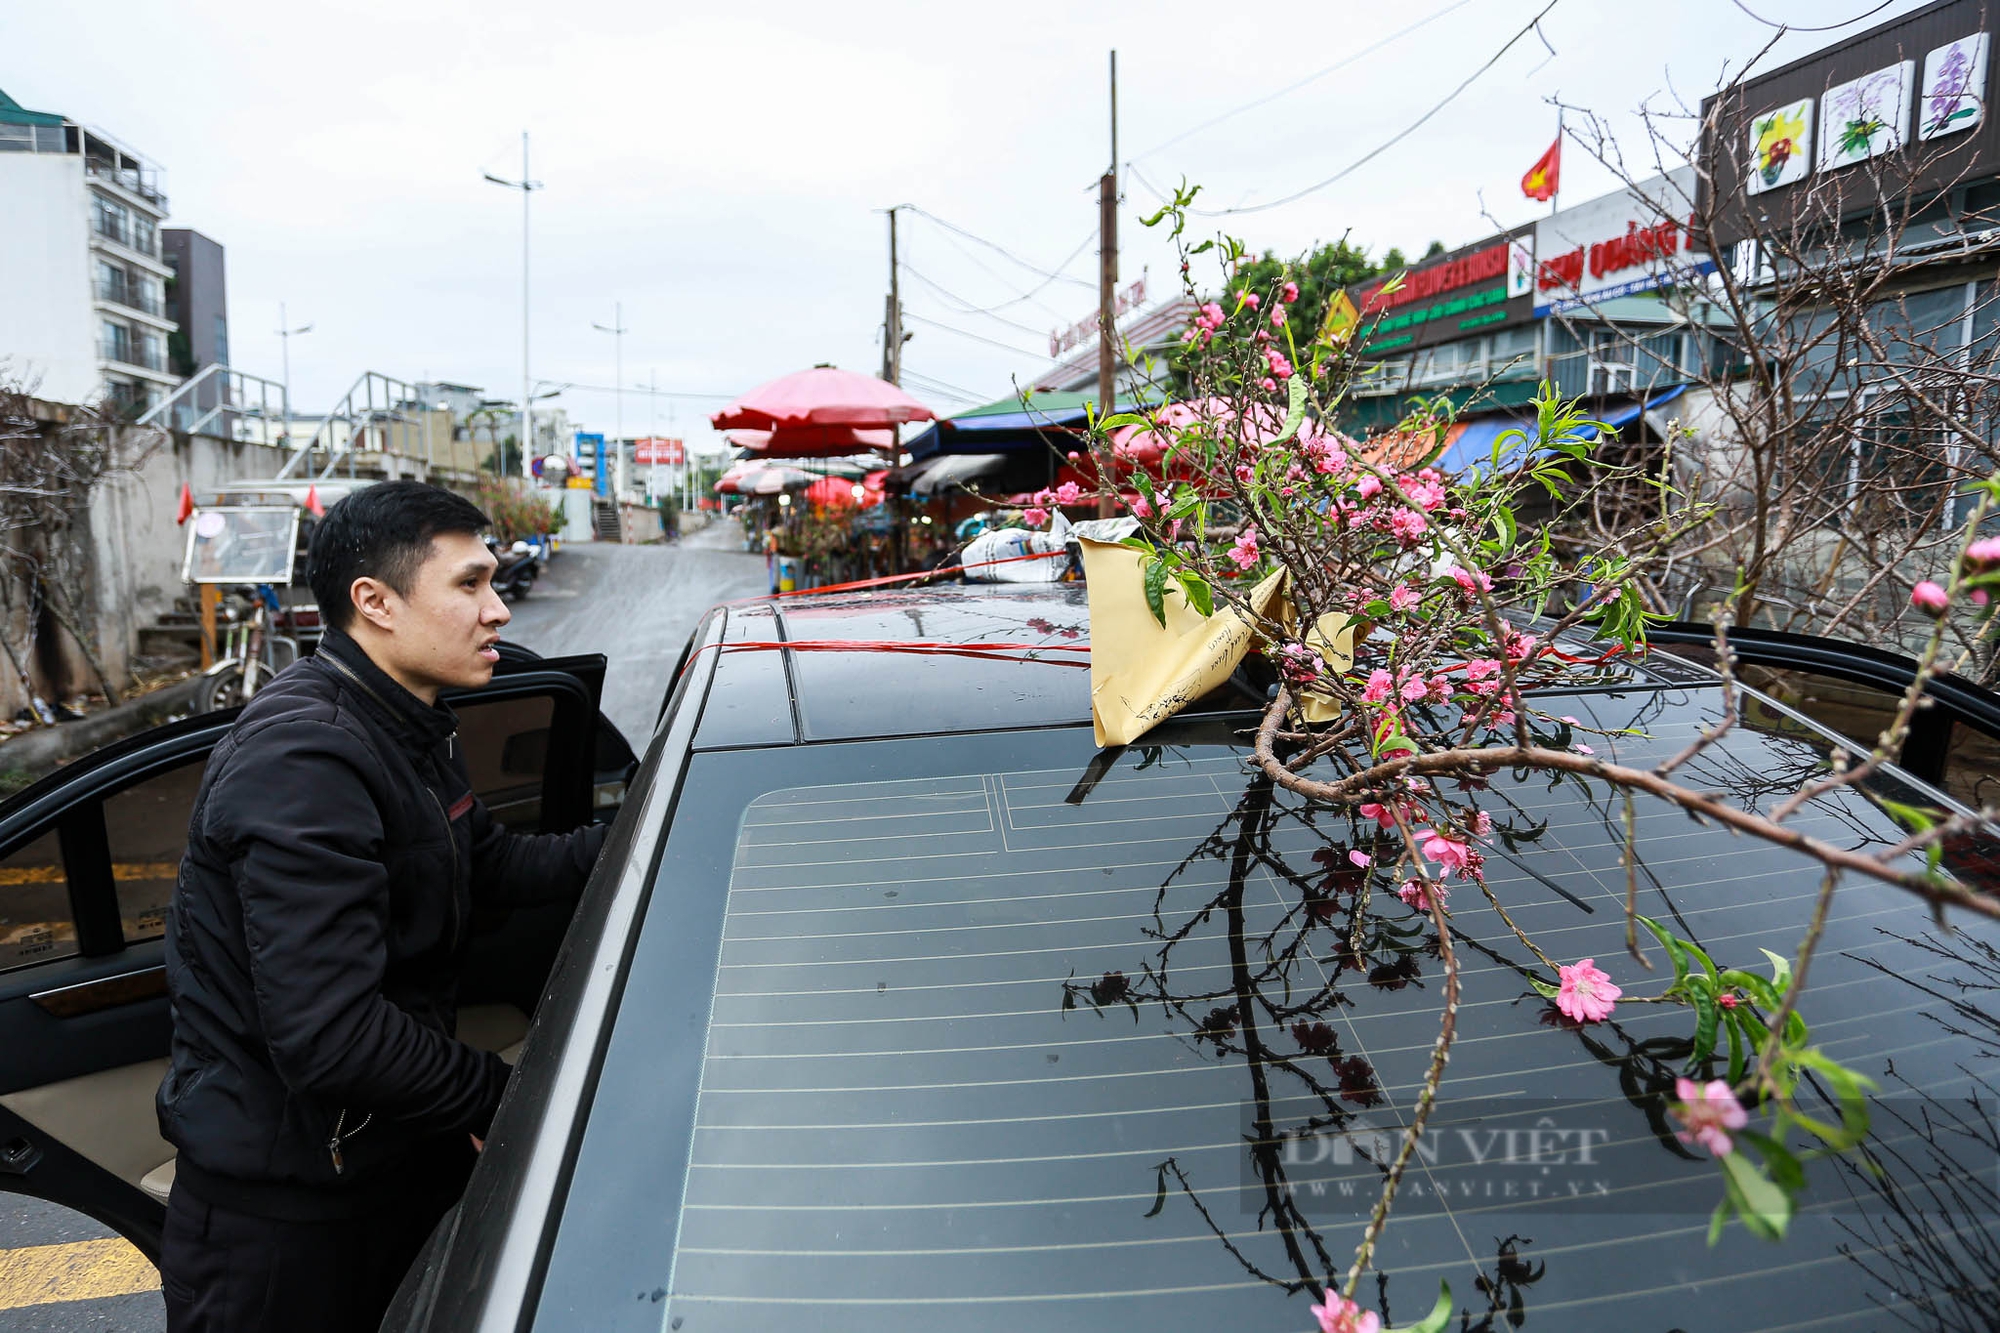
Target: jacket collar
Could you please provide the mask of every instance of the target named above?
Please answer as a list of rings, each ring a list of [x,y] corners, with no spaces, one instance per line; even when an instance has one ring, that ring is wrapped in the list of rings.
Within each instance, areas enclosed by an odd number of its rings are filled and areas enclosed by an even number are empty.
[[[404,746],[417,756],[428,754],[457,730],[456,715],[443,703],[427,705],[380,668],[352,638],[328,625],[315,654],[342,683],[354,686],[364,708],[381,721]]]

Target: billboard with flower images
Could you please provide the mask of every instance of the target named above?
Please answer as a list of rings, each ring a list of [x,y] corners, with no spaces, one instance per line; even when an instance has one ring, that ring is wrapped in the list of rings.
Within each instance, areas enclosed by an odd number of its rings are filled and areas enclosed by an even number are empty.
[[[1749,129],[1748,162],[1745,177],[1748,192],[1754,195],[1798,181],[1810,173],[1814,98],[1804,98],[1753,118]]]
[[[1918,115],[1918,138],[1923,141],[1976,128],[1983,122],[1989,37],[1980,31],[1927,52],[1924,64],[1922,97]]]
[[[1898,149],[1906,140],[1914,71],[1914,62],[1902,61],[1829,88],[1823,98],[1820,134],[1820,166],[1823,171],[1853,165]]]

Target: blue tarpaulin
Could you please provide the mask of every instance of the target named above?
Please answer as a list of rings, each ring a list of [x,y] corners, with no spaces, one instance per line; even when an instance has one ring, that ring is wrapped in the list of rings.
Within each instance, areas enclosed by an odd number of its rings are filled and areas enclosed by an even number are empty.
[[[1491,464],[1494,443],[1500,435],[1510,430],[1533,430],[1533,418],[1500,414],[1470,421],[1431,465],[1447,476],[1458,476]],[[1679,396],[1685,391],[1686,385],[1678,385],[1651,395],[1642,401],[1629,403],[1600,413],[1598,418],[1607,428],[1620,428],[1639,418],[1642,414]],[[1503,463],[1512,463],[1519,441],[1503,457]],[[1579,438],[1588,439],[1596,435],[1594,428],[1579,432]]]

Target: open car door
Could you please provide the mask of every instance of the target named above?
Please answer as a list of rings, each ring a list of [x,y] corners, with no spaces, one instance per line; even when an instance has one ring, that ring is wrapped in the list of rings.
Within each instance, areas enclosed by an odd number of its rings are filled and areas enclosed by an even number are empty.
[[[170,1030],[162,955],[165,913],[184,848],[189,816],[209,753],[236,718],[232,711],[190,718],[128,738],[51,775],[0,805],[0,1190],[47,1199],[99,1219],[156,1260],[175,1151],[158,1134],[153,1098],[165,1070]],[[558,832],[612,817],[636,764],[631,749],[597,710],[606,659],[592,656],[504,661],[489,686],[445,696],[457,713],[474,791],[516,832]],[[568,907],[477,914],[461,998],[461,1038],[504,1053],[521,1040],[568,921]]]

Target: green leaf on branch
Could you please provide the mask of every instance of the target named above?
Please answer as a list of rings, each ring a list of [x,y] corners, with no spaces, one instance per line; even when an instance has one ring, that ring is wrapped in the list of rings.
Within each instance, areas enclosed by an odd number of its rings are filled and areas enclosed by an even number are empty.
[[[1148,609],[1163,629],[1166,624],[1164,605],[1164,593],[1169,570],[1164,561],[1154,560],[1146,565],[1144,576],[1144,593]]]
[[[1448,1283],[1442,1281],[1440,1294],[1431,1311],[1415,1324],[1385,1331],[1385,1333],[1441,1333],[1451,1319],[1455,1306]]]
[[[1675,972],[1675,981],[1669,992],[1680,989],[1690,973],[1685,948],[1680,941],[1649,917],[1639,915],[1636,919],[1655,936],[1669,956]]]
[[[1304,377],[1294,374],[1288,381],[1288,410],[1281,432],[1271,443],[1275,445],[1289,441],[1300,427],[1306,415],[1307,390]]]
[[[1192,572],[1181,572],[1176,577],[1189,604],[1205,618],[1213,614],[1213,599],[1210,585],[1199,575]]]
[[[1552,1000],[1559,998],[1560,992],[1559,987],[1548,983],[1542,980],[1531,971],[1525,974],[1531,986],[1543,997]]]
[[[1723,1168],[1729,1202],[1734,1205],[1737,1215],[1752,1234],[1767,1240],[1783,1240],[1792,1217],[1793,1205],[1790,1195],[1741,1152],[1723,1155],[1719,1160]],[[1716,1234],[1712,1226],[1711,1238]]]

